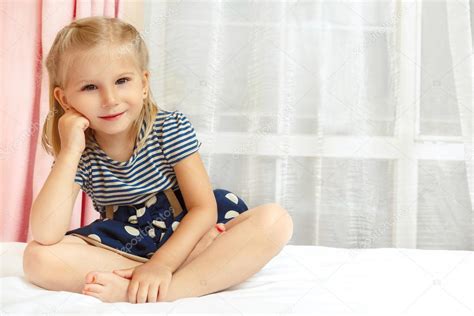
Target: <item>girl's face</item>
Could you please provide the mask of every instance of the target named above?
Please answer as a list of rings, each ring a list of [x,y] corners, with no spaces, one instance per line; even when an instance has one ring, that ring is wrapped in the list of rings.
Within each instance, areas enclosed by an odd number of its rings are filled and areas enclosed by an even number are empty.
[[[134,58],[117,50],[111,49],[98,48],[86,53],[74,53],[70,56],[73,61],[66,76],[66,86],[64,90],[58,87],[54,88],[54,95],[63,108],[72,107],[90,121],[90,126],[96,133],[112,135],[128,132],[134,121],[138,118],[142,108],[144,99],[148,92],[148,78],[150,74],[146,71],[140,72]],[[121,115],[113,119],[106,119],[103,117],[119,114]]]

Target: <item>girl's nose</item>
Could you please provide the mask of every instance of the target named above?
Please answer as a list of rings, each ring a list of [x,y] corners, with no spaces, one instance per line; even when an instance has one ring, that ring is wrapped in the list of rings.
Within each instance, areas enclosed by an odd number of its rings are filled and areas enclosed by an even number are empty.
[[[103,101],[102,102],[104,107],[114,106],[118,103],[118,99],[116,95],[116,92],[114,88],[104,88],[102,97]]]

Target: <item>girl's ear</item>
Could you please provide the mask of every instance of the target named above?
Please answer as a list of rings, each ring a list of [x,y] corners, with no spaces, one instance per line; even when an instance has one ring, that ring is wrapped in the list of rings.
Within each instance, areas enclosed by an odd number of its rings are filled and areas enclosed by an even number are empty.
[[[65,96],[64,92],[61,88],[57,87],[55,87],[53,93],[55,98],[63,109],[65,112],[68,107],[69,107],[67,104],[67,100]]]
[[[148,93],[149,85],[149,72],[145,70],[146,71],[143,71],[142,83],[143,85],[143,98],[147,98],[146,97]]]

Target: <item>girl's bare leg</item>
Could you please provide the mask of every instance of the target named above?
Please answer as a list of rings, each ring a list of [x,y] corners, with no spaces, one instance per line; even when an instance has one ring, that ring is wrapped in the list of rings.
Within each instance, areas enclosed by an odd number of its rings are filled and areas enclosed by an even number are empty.
[[[101,282],[112,286],[120,292],[119,288],[127,288],[129,280],[121,278],[110,271],[114,270],[123,269],[138,266],[142,263],[124,257],[106,249],[90,245],[82,239],[71,235],[66,235],[62,241],[55,245],[47,246],[42,245],[33,240],[26,247],[24,253],[23,267],[26,279],[30,282],[36,285],[49,290],[76,292],[81,293],[84,288],[88,289],[90,284],[95,283],[93,276],[98,274],[93,272],[101,271]],[[219,234],[217,230],[213,227],[198,243],[199,247],[193,250],[186,263],[203,251]],[[104,296],[108,296],[109,301],[128,301],[125,295],[123,299],[118,298],[124,293],[100,293]],[[236,217],[231,221],[236,222]],[[88,257],[88,261],[83,259]],[[118,284],[121,280],[123,284]],[[230,222],[225,225],[228,226]]]
[[[143,263],[136,261],[124,257],[112,251],[88,244],[83,240],[78,237],[67,235],[62,241],[54,245],[45,246],[40,244],[33,240],[25,248],[23,260],[23,267],[26,278],[32,283],[49,290],[74,292],[81,293],[85,283],[85,277],[87,273],[93,270],[111,271],[114,269],[124,269],[134,267]]]
[[[262,268],[267,262],[279,252],[291,237],[293,227],[291,218],[285,210],[276,204],[267,204],[248,210],[225,224],[226,232],[213,240],[210,245],[206,248],[192,260],[186,260],[173,275],[166,300],[171,301],[182,297],[199,296],[225,289],[246,279]],[[142,264],[105,249],[90,245],[78,237],[66,236],[60,243],[50,246],[42,246],[34,241],[30,242],[25,250],[23,265],[26,277],[33,283],[50,290],[60,290],[81,293],[85,283],[85,276],[90,275],[90,271],[109,271],[134,267]],[[119,295],[115,298],[108,301],[126,301],[126,291],[129,281],[112,273],[100,276],[113,290],[109,290],[109,295]]]
[[[189,254],[198,253],[194,259],[187,260],[174,272],[165,301],[173,301],[179,298],[200,296],[228,288],[243,281],[263,267],[272,257],[278,253],[291,237],[292,231],[292,220],[286,211],[276,204],[267,204],[246,211],[225,224],[226,232],[217,236],[213,227],[207,234],[212,234],[215,238],[203,237],[197,244],[210,243],[205,249],[194,250]],[[99,283],[106,285],[105,289],[100,285],[89,284],[85,287],[90,288],[90,294],[104,301],[117,301],[113,295],[122,297],[128,293],[118,293],[121,289],[115,288],[107,292],[107,286],[110,281],[110,277],[107,273],[93,272],[87,276],[95,276]],[[147,303],[147,297],[137,297],[137,303]]]
[[[220,234],[213,226],[201,239],[194,248],[191,252],[187,259],[179,266],[178,270],[184,267],[208,247],[216,238],[220,236]],[[254,210],[248,210],[231,219],[231,220],[224,224],[219,222],[219,225],[223,225],[226,231],[231,229],[232,227],[241,222],[250,216],[255,212],[255,208]]]
[[[230,223],[235,220],[225,232],[217,238],[200,254],[194,259],[185,265],[180,267],[173,275],[165,301],[171,301],[186,297],[196,297],[220,291],[242,282],[257,272],[276,255],[280,252],[292,236],[293,228],[293,223],[287,211],[275,203],[258,206],[245,212],[233,219]]]
[[[130,281],[112,273],[112,270],[131,268],[143,264],[105,249],[90,245],[82,239],[68,234],[57,244],[49,246],[42,245],[33,240],[25,248],[23,260],[23,267],[26,279],[30,282],[47,290],[66,291],[85,294],[82,289],[90,290],[91,284],[96,283],[95,290],[100,287],[100,295],[94,295],[105,301],[113,302],[122,301],[128,301],[126,290]],[[199,245],[192,253],[193,257],[197,256],[204,249],[219,235],[214,227],[200,240]],[[93,278],[99,270],[101,285]],[[101,286],[106,285],[115,290],[108,291]],[[95,294],[89,290],[88,295]]]

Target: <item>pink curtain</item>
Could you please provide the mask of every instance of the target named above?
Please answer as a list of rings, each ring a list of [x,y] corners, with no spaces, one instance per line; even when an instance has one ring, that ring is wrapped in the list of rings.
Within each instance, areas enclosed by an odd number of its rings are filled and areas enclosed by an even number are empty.
[[[29,215],[32,202],[39,192],[49,173],[53,159],[41,148],[41,135],[42,125],[48,113],[48,74],[42,63],[46,56],[57,32],[73,20],[89,16],[99,16],[120,17],[121,3],[117,0],[70,0],[66,1],[50,0],[41,1],[0,1],[0,63],[1,67],[0,90],[1,101],[0,106],[0,139],[1,143],[0,152],[0,205],[1,209],[0,218],[1,241],[10,241],[27,242],[33,239],[29,227]],[[89,197],[83,193],[78,196],[75,204],[70,229],[82,226],[98,218],[98,213],[94,211]]]

